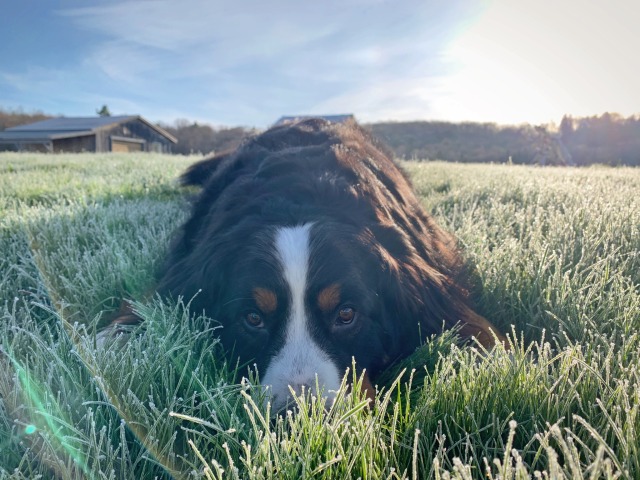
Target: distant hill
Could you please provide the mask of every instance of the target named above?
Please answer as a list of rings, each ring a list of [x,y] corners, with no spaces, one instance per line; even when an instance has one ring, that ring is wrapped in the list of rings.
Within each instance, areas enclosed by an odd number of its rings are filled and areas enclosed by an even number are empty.
[[[543,126],[501,126],[485,123],[455,123],[430,121],[418,122],[394,122],[369,124],[368,128],[377,136],[384,140],[398,157],[408,159],[436,159],[460,162],[509,162],[525,164],[562,165],[576,165],[580,166],[596,164],[640,166],[640,116],[623,117],[617,114],[606,113],[599,116],[578,118],[564,117],[557,131]]]
[[[408,159],[457,161],[455,162],[484,162],[557,165],[565,165],[571,162],[566,154],[556,133],[549,132],[545,127],[534,127],[529,125],[500,127],[494,124],[484,123],[457,123],[424,121],[420,122],[379,123],[367,125],[369,129],[386,143],[398,157]]]

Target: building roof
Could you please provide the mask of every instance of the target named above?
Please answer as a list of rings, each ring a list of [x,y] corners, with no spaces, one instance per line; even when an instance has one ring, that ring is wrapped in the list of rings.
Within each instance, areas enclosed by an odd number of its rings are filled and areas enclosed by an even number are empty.
[[[349,120],[353,120],[355,118],[353,114],[340,114],[336,115],[307,115],[285,116],[280,117],[272,126],[278,126],[285,125],[308,119],[317,118],[323,119],[333,123],[343,123]]]
[[[89,117],[59,117],[10,128],[0,133],[0,140],[11,141],[35,141],[50,140],[88,135],[94,133],[103,128],[134,120],[139,120],[173,143],[177,143],[177,139],[172,135],[161,128],[144,119],[143,117],[134,115],[130,116],[111,116]]]

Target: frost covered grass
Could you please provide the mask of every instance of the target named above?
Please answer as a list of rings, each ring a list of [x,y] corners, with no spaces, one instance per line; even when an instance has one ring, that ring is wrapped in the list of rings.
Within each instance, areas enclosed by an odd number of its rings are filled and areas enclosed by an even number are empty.
[[[478,278],[480,311],[511,335],[511,351],[482,352],[479,348],[457,349],[450,333],[432,340],[382,378],[374,405],[343,389],[334,405],[311,397],[297,401],[297,412],[273,419],[254,381],[234,382],[236,366],[223,362],[215,323],[188,310],[188,299],[174,303],[152,296],[154,268],[165,252],[173,231],[185,218],[186,192],[176,186],[175,179],[195,158],[154,155],[35,155],[1,154],[0,167],[0,477],[19,478],[438,478],[637,478],[640,473],[640,219],[640,170],[607,168],[567,169],[437,163],[404,163],[426,207],[457,237]],[[147,320],[140,334],[124,345],[96,350],[93,334],[123,298],[134,299],[140,315]]]

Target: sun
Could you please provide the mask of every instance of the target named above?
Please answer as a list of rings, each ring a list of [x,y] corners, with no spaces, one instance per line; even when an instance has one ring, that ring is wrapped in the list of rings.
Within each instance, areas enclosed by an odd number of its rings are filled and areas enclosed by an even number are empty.
[[[634,83],[634,69],[640,69],[640,61],[634,52],[640,42],[640,36],[629,18],[628,3],[618,1],[618,8],[594,2],[553,2],[549,0],[510,2],[495,0],[468,26],[452,39],[444,53],[452,72],[440,86],[441,99],[436,102],[440,114],[456,120],[493,120],[499,123],[545,123],[559,120],[565,113],[580,116],[592,115],[608,111],[631,115],[640,111],[640,94]]]
[[[458,59],[459,65],[454,74],[449,77],[438,101],[439,110],[456,120],[485,121],[489,119],[498,123],[512,124],[543,120],[550,121],[556,113],[555,106],[562,103],[555,97],[553,79],[546,78],[524,61],[495,45],[481,45],[477,43],[471,47],[461,44],[456,45],[451,53]]]

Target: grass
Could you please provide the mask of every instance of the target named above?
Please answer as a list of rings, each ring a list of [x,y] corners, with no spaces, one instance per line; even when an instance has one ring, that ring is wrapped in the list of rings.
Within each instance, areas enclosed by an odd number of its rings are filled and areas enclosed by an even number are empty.
[[[186,216],[186,194],[175,185],[175,178],[194,158],[151,155],[37,155],[1,154],[0,167],[0,478],[251,478],[435,478],[639,478],[640,469],[640,170],[620,168],[565,169],[434,163],[405,163],[425,206],[456,236],[478,276],[480,311],[511,335],[512,351],[481,352],[480,347],[460,349],[452,345],[452,333],[435,338],[381,379],[375,404],[369,407],[360,394],[342,391],[333,406],[312,398],[298,400],[298,414],[272,419],[253,378],[234,384],[234,366],[222,362],[215,324],[189,313],[188,299],[174,303],[152,296],[154,268],[165,252],[172,232]],[[94,333],[123,298],[133,298],[146,323],[140,335],[124,345],[95,349]]]

